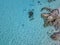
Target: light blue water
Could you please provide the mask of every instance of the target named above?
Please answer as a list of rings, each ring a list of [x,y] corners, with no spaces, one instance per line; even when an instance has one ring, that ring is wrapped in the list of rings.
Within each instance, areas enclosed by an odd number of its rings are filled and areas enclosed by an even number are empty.
[[[39,0],[0,0],[0,45],[55,45],[53,44],[57,43],[50,39],[51,38],[47,35],[47,31],[48,33],[50,31],[51,32],[50,30],[52,29],[50,28],[44,28],[43,25],[43,20],[40,16],[41,12],[40,11],[42,7],[49,7],[50,6],[52,8],[56,8],[60,7],[60,0],[57,0],[51,3],[48,3],[47,0],[40,0],[42,5],[38,5],[37,1]],[[28,11],[32,9],[34,9],[34,20],[30,21],[29,20],[28,15]]]

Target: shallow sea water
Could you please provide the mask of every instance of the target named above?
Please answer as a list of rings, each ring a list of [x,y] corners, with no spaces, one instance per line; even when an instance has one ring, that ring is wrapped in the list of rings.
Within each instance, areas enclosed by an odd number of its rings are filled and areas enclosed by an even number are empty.
[[[55,8],[59,8],[60,6],[60,0],[57,0],[50,3],[47,2],[47,0],[0,0],[0,45],[60,45],[59,42],[54,41],[48,36],[50,35],[49,33],[51,33],[53,33],[52,30],[54,28],[50,27],[45,28],[43,27],[43,23],[44,23],[42,18],[41,17],[41,12],[42,14],[41,10],[40,12],[41,8],[45,7],[49,7],[53,9]],[[30,20],[28,16],[28,11],[32,10],[33,8],[34,10],[34,19],[30,21]],[[39,4],[36,2],[40,1],[40,3]],[[48,32],[50,32],[48,33],[46,33]]]

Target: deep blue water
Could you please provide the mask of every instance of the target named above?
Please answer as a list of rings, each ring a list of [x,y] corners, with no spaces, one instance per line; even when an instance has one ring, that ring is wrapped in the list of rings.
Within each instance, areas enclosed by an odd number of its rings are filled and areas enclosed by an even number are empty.
[[[0,45],[55,45],[56,42],[50,39],[50,38],[47,33],[47,32],[51,32],[52,34],[51,30],[53,29],[50,27],[45,28],[43,27],[43,23],[44,23],[42,18],[41,17],[41,11],[40,11],[42,7],[49,7],[49,5],[52,9],[57,8],[59,8],[60,6],[60,0],[57,0],[50,3],[47,2],[47,0],[40,0],[40,4],[36,3],[39,1],[37,0],[0,0]],[[29,21],[28,15],[28,11],[34,9],[34,20]]]

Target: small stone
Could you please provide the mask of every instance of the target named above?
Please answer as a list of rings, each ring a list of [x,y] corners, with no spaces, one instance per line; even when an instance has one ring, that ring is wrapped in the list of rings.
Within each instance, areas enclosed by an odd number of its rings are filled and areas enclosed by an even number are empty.
[[[24,24],[21,25],[24,27]]]
[[[37,2],[40,3],[40,1]]]
[[[29,11],[28,14],[29,12],[29,17],[30,19],[33,15],[33,11]]]
[[[34,16],[33,9],[31,9],[33,10],[28,12],[30,20],[30,21],[34,19],[33,16]]]

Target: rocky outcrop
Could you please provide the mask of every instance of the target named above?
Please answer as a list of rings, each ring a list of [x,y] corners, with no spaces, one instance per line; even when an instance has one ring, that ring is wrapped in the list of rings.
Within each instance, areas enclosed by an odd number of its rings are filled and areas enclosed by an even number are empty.
[[[59,32],[54,32],[50,37],[55,40],[60,40],[60,8],[56,9],[51,9],[50,7],[50,9],[45,7],[44,9],[42,8],[44,10],[49,10],[51,12],[47,13],[42,13],[41,16],[43,18],[44,22],[44,27],[50,26],[54,26],[53,27],[56,29],[54,30]]]

